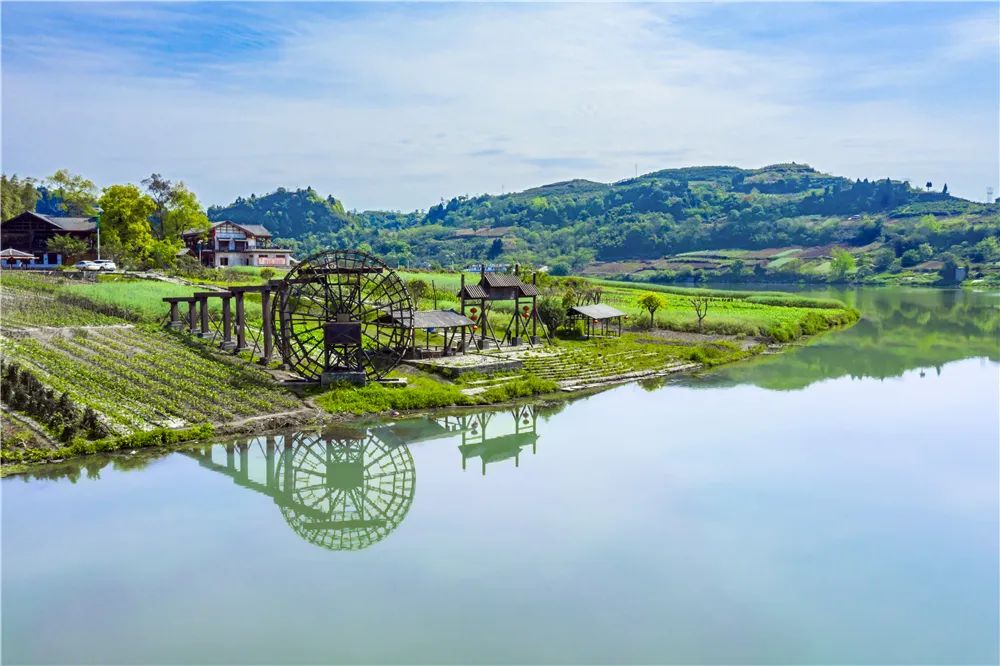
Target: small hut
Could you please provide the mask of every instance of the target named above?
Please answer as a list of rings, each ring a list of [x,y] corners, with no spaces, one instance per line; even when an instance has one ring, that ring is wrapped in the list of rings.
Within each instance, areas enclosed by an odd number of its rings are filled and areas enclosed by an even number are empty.
[[[0,262],[5,267],[18,267],[34,263],[36,258],[35,255],[12,248],[8,248],[0,251]]]
[[[413,327],[415,331],[424,331],[424,346],[421,350],[416,334],[413,343],[413,356],[432,356],[439,353],[445,357],[454,353],[464,353],[467,333],[471,332],[474,322],[464,315],[451,310],[431,310],[427,311],[414,311],[413,316]],[[444,343],[440,346],[431,346],[429,336],[433,333],[440,333]]]
[[[597,303],[599,304],[579,305],[569,308],[569,319],[574,322],[581,320],[584,324],[584,332],[589,338],[596,335],[613,336],[617,337],[621,335],[623,319],[627,319],[627,314],[611,306]]]

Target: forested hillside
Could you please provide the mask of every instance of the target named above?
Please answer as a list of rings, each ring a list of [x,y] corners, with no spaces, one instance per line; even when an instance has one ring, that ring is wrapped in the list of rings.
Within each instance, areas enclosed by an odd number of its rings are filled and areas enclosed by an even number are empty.
[[[945,263],[990,266],[1000,258],[996,238],[1000,224],[1000,207],[950,197],[946,186],[918,189],[905,182],[852,180],[821,173],[806,165],[791,163],[749,170],[732,167],[694,167],[659,171],[612,184],[573,180],[499,196],[457,197],[429,208],[426,212],[402,213],[371,211],[346,213],[335,198],[324,199],[312,190],[280,191],[209,209],[210,218],[263,223],[302,254],[327,246],[344,247],[366,244],[394,264],[455,266],[479,261],[518,262],[552,266],[556,272],[587,271],[608,274],[643,272],[657,280],[689,279],[692,272],[723,270],[731,277],[765,278],[771,255],[752,258],[731,269],[740,252],[801,247],[825,247],[826,253],[813,257],[816,276],[829,276],[833,245],[849,250],[855,262],[843,259],[841,277],[863,267],[870,274],[921,267],[936,271]],[[698,261],[688,271],[677,255],[716,250],[737,252],[718,255],[725,262]],[[788,260],[773,266],[787,272],[803,268],[802,263]]]

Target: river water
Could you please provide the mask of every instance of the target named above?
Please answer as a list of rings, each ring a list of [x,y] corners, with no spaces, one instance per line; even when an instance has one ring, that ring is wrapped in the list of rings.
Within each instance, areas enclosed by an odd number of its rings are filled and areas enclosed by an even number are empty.
[[[174,453],[91,459],[2,480],[2,659],[4,663],[998,663],[998,643],[1000,315],[998,294],[885,289],[829,293],[859,306],[864,321],[787,353],[679,381],[625,386],[561,405],[458,414],[317,433],[288,433]]]

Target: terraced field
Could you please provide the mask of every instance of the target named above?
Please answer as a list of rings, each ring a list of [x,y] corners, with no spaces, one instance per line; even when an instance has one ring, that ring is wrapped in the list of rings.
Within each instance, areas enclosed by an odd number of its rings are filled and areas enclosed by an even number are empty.
[[[68,393],[73,400],[104,415],[111,426],[119,432],[165,427],[178,427],[208,422],[219,423],[266,413],[291,410],[301,406],[299,401],[276,386],[265,372],[239,360],[224,361],[207,358],[169,334],[144,328],[115,326],[83,329],[68,329],[50,335],[3,339],[3,355],[17,360],[55,390]]]

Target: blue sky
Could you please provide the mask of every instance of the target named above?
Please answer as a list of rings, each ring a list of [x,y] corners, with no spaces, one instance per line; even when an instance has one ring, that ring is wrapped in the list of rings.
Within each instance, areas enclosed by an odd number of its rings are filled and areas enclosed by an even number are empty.
[[[609,181],[662,168],[699,164],[732,164],[749,168],[782,161],[804,162],[837,175],[946,183],[954,194],[982,200],[989,185],[1000,194],[1000,36],[1000,5],[993,3],[606,4],[44,3],[2,2],[2,159],[4,172],[42,177],[63,166],[104,184],[139,180],[154,171],[187,182],[206,204],[225,203],[240,195],[308,185],[342,199],[348,208],[417,209],[455,195],[509,191],[576,177]]]

